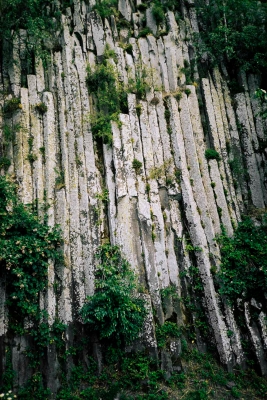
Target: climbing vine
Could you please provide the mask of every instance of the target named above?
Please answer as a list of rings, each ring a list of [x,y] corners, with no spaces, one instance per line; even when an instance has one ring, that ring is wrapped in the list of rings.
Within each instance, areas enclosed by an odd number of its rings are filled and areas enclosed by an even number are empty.
[[[27,334],[31,336],[35,345],[35,350],[43,348],[57,339],[50,336],[50,332],[54,331],[63,330],[63,324],[55,323],[51,330],[47,323],[48,316],[46,311],[42,310],[40,306],[40,296],[44,293],[47,286],[47,279],[49,263],[58,261],[62,258],[58,248],[61,242],[61,235],[58,227],[48,227],[46,216],[42,221],[38,217],[36,211],[32,205],[24,205],[18,198],[16,191],[16,186],[10,177],[0,176],[0,273],[6,287],[6,304],[8,309],[9,331],[20,335]]]

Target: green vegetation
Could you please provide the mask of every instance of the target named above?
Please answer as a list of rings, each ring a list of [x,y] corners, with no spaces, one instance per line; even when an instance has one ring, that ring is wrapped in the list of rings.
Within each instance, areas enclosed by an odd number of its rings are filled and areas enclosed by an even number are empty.
[[[55,181],[55,188],[58,190],[63,189],[61,188],[65,187],[65,176],[64,171],[55,170],[55,171],[57,175]],[[43,158],[45,158],[45,149],[43,148],[38,149],[41,151]]]
[[[184,92],[188,97],[191,93],[191,90],[189,88],[185,88],[184,91]]]
[[[267,220],[265,215],[261,219],[261,224],[257,225],[248,217],[244,218],[237,228],[233,237],[231,238],[227,236],[224,229],[218,240],[221,246],[222,257],[221,268],[218,277],[220,284],[220,293],[228,298],[232,303],[238,299],[248,300],[253,297],[261,302],[264,298],[264,293],[267,288]]]
[[[2,126],[3,134],[3,144],[5,145],[11,142],[14,138],[16,133],[20,131],[21,130],[26,131],[26,130],[22,128],[21,124],[16,124],[11,121],[11,125],[7,124],[5,124]]]
[[[259,377],[251,370],[228,373],[219,365],[210,353],[203,354],[194,349],[187,347],[185,340],[181,339],[183,350],[178,360],[178,365],[184,365],[186,370],[179,372],[173,372],[170,378],[160,368],[159,361],[144,352],[126,353],[116,348],[108,347],[104,354],[104,367],[101,374],[97,374],[97,367],[95,361],[90,357],[85,368],[81,363],[73,367],[70,381],[62,388],[57,396],[57,400],[113,400],[120,393],[120,400],[175,400],[184,399],[188,400],[231,399],[239,398],[245,400],[262,400],[266,397],[267,389],[266,380]],[[167,333],[170,339],[174,333],[178,339],[180,335],[174,327],[175,332]],[[166,326],[170,327],[175,324],[167,323]],[[41,400],[46,400],[48,396],[44,396]],[[33,400],[29,396],[28,400]]]
[[[193,77],[193,75],[190,63],[186,60],[184,60],[184,67],[180,68],[180,71],[185,75],[186,81],[186,85],[192,85],[194,80]]]
[[[97,0],[95,5],[93,6],[93,10],[94,10],[99,14],[101,18],[108,18],[112,15],[115,15],[119,12],[117,11],[118,1],[116,0]]]
[[[212,159],[219,161],[221,160],[221,158],[219,154],[216,150],[212,149],[207,149],[205,152],[205,156],[207,160],[214,160]]]
[[[3,40],[10,44],[14,38],[19,35],[19,30],[23,29],[27,30],[27,46],[25,46],[25,52],[30,56],[33,52],[37,55],[43,55],[44,44],[47,39],[53,39],[52,32],[55,32],[60,20],[61,14],[68,5],[65,1],[60,5],[53,1],[45,0],[11,0],[1,0],[0,5],[0,48],[2,51]]]
[[[28,353],[32,367],[36,366],[40,357],[48,344],[57,341],[55,332],[63,329],[62,324],[56,322],[50,329],[47,323],[48,314],[40,308],[40,296],[45,290],[47,286],[47,276],[49,263],[61,260],[61,255],[57,248],[61,242],[61,236],[57,227],[52,228],[47,225],[47,217],[42,222],[38,219],[36,210],[31,206],[26,206],[19,201],[16,192],[16,187],[10,178],[2,176],[0,180],[0,251],[1,255],[0,266],[5,276],[6,286],[6,303],[8,310],[9,332],[20,335],[25,334],[29,335],[33,341],[32,350]],[[25,320],[29,322],[25,326]]]
[[[146,312],[144,301],[136,291],[136,283],[134,274],[130,267],[129,263],[123,258],[118,247],[107,244],[99,248],[96,256],[99,261],[95,273],[95,286],[96,290],[94,295],[88,298],[81,311],[81,315],[85,324],[89,327],[91,332],[97,333],[101,339],[108,339],[113,341],[118,346],[122,346],[130,343],[137,338],[142,328]]]
[[[112,129],[111,125],[112,121],[116,122],[120,127],[119,113],[128,113],[127,93],[131,92],[136,93],[137,98],[141,99],[145,98],[146,92],[151,88],[147,81],[150,73],[139,65],[136,65],[135,78],[129,79],[128,87],[126,87],[120,82],[116,68],[109,62],[109,58],[117,59],[114,51],[107,48],[104,55],[104,60],[102,64],[96,65],[94,71],[88,65],[87,72],[87,84],[89,92],[93,95],[93,99],[95,100],[96,110],[90,117],[92,132],[94,138],[101,138],[105,144],[112,144]],[[137,105],[137,112],[140,110],[141,106]]]
[[[11,164],[11,162],[9,158],[5,157],[0,157],[0,169],[2,169],[2,168],[6,171],[7,171]]]
[[[106,189],[102,189],[104,190],[100,193],[96,194],[96,198],[101,201],[105,203],[109,202],[109,191]]]
[[[144,3],[141,3],[137,5],[137,10],[143,12],[145,12],[148,7],[148,4]]]
[[[133,170],[134,168],[137,174],[138,173],[139,173],[142,166],[142,164],[139,160],[135,159],[134,159],[132,163]]]
[[[263,89],[258,88],[255,92],[255,98],[258,98],[260,102],[262,107],[263,107],[263,111],[260,112],[260,116],[265,119],[267,118],[267,112],[266,108],[267,96],[266,91]]]
[[[180,91],[178,91],[174,96],[177,101],[180,101],[182,98],[182,92]]]
[[[141,104],[137,104],[136,107],[136,113],[138,117],[140,117],[142,112],[142,105]]]
[[[164,22],[165,18],[165,16],[163,6],[161,2],[159,1],[157,1],[153,4],[152,9],[152,13],[154,17],[157,24],[160,24]]]
[[[158,347],[160,349],[166,347],[166,344],[169,339],[173,339],[180,338],[181,336],[181,331],[179,328],[176,323],[167,321],[162,325],[156,327],[156,335]]]
[[[135,79],[129,79],[127,91],[135,93],[138,99],[145,99],[146,92],[149,91],[152,84],[152,81],[153,71],[150,71],[144,68],[139,64],[136,66],[135,73]],[[141,108],[141,105],[137,105],[137,108]]]
[[[15,331],[22,329],[22,324],[26,316],[35,321],[40,318],[40,311],[38,301],[38,295],[45,289],[46,283],[48,260],[53,259],[58,260],[61,254],[57,252],[57,248],[60,243],[60,234],[57,228],[51,228],[45,223],[38,220],[36,212],[31,207],[23,205],[18,199],[16,193],[16,187],[9,178],[4,177],[0,177],[0,210],[1,214],[0,227],[0,232],[1,264],[6,272],[8,295],[7,303],[12,312],[10,312],[10,322]]]
[[[205,0],[197,0],[197,6],[198,14],[201,21],[200,41],[198,43],[200,55],[207,52],[210,60],[213,64],[225,61],[235,68],[240,68],[254,72],[261,72],[265,70],[267,65],[267,41],[266,26],[267,6],[264,1],[250,0],[210,0],[208,5]]]
[[[118,79],[118,76],[116,70],[108,60],[104,60],[104,64],[96,65],[94,72],[88,65],[87,72],[87,84],[89,92],[90,93],[95,95],[97,111],[91,117],[91,123],[93,136],[96,138],[102,138],[104,143],[108,144],[112,144],[112,134],[111,121],[115,121],[119,124],[119,114],[122,108],[127,107],[127,100],[125,92]]]
[[[143,37],[145,37],[149,34],[153,34],[152,30],[148,27],[146,27],[141,30],[140,31],[138,35],[138,38]]]
[[[161,166],[151,168],[149,174],[148,178],[151,179],[157,179],[157,180],[166,176],[168,169],[170,166],[172,162],[172,158],[165,160]],[[165,112],[168,111],[167,109]]]
[[[46,113],[48,109],[45,103],[41,102],[41,103],[36,104],[35,108],[39,113],[43,115],[44,114]]]
[[[16,111],[22,109],[21,101],[20,98],[17,98],[15,97],[11,99],[6,101],[4,104],[3,109],[3,113],[5,116],[9,116],[13,114]]]

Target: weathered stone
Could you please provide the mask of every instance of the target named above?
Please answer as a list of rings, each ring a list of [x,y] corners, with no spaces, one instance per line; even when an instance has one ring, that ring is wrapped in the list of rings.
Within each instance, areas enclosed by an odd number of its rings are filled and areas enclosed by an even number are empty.
[[[7,173],[16,177],[20,197],[25,204],[36,202],[40,217],[44,212],[41,206],[45,197],[48,204],[48,222],[51,227],[58,223],[62,227],[64,264],[55,266],[49,261],[46,293],[40,294],[40,307],[48,312],[50,326],[57,317],[68,326],[66,334],[66,348],[71,347],[73,338],[71,325],[87,297],[94,293],[95,254],[98,246],[107,241],[118,245],[136,273],[146,301],[148,312],[139,348],[147,347],[154,357],[158,358],[153,309],[158,323],[174,318],[180,326],[188,324],[184,305],[175,299],[187,294],[189,282],[181,284],[180,271],[189,272],[192,262],[198,268],[203,286],[203,304],[208,317],[222,362],[230,369],[234,363],[245,367],[246,358],[241,343],[241,334],[232,308],[220,300],[213,283],[211,268],[220,268],[220,252],[215,240],[222,222],[229,235],[233,235],[233,227],[252,206],[262,213],[267,201],[264,143],[267,123],[261,116],[262,106],[253,94],[259,86],[258,77],[251,75],[239,74],[244,91],[232,97],[226,82],[227,72],[225,65],[214,69],[206,79],[202,79],[202,91],[196,89],[199,76],[197,67],[190,62],[196,55],[192,39],[194,32],[198,32],[198,23],[193,0],[181,2],[182,20],[177,22],[172,11],[166,11],[166,21],[158,28],[150,6],[146,11],[146,23],[159,38],[149,35],[136,39],[143,26],[145,12],[134,12],[135,4],[131,1],[119,0],[119,11],[128,22],[133,22],[133,33],[130,27],[122,27],[118,36],[115,16],[103,20],[92,8],[95,3],[74,0],[72,8],[68,8],[62,16],[62,31],[55,34],[59,48],[51,53],[51,60],[45,69],[40,59],[35,59],[35,74],[27,75],[27,88],[20,88],[25,76],[21,66],[25,65],[27,33],[23,29],[15,40],[10,59],[4,61],[0,76],[0,107],[15,96],[21,98],[21,107],[10,115],[0,114],[0,152],[12,161]],[[117,59],[108,60],[118,72],[119,80],[127,92],[127,104],[122,108],[129,113],[119,115],[119,123],[112,121],[112,145],[106,145],[92,137],[91,118],[96,109],[96,96],[88,93],[86,81],[87,63],[93,71],[96,64],[103,62],[106,45],[116,53]],[[244,308],[248,334],[263,374],[267,374],[266,358],[267,340],[265,304],[250,298]],[[15,385],[24,385],[31,374],[24,352],[28,344],[28,339],[15,337],[12,351],[13,367],[17,372]],[[55,393],[59,385],[57,374],[59,366],[54,345],[48,345],[46,358],[43,362],[43,373],[48,386]],[[161,351],[162,366],[168,378],[172,371],[180,371],[179,358],[182,343],[172,340],[168,350]],[[1,276],[0,313],[0,347],[4,349],[8,324],[8,313],[5,305],[4,280]],[[93,350],[100,372],[103,366],[101,347],[97,339],[93,337]],[[137,91],[132,82],[142,85],[142,70],[145,74],[146,93],[142,100],[129,90]],[[5,125],[16,128],[12,140],[4,144],[3,129]],[[221,161],[205,159],[205,150],[212,147],[221,155]],[[189,85],[184,68],[188,63],[193,70],[194,85]],[[162,296],[162,291],[171,285],[176,296]],[[206,346],[196,328],[198,347],[204,351]],[[257,309],[260,314],[254,321],[249,308]],[[140,170],[132,168],[135,159],[141,162]],[[42,103],[47,106],[47,111],[41,113],[38,108]],[[61,289],[59,295],[54,292],[58,280]],[[188,236],[193,248],[188,254]],[[67,370],[71,370],[72,361],[68,360]],[[6,88],[13,93],[5,95]],[[205,105],[201,109],[201,97]]]

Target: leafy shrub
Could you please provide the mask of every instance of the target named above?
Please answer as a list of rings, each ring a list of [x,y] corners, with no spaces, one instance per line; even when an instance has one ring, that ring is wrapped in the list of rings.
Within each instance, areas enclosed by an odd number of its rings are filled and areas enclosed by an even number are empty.
[[[189,88],[185,88],[187,89],[184,89],[185,94],[188,96],[191,94],[191,90]]]
[[[42,378],[42,374],[38,372],[33,375],[30,380],[26,383],[25,387],[19,389],[18,395],[18,399],[21,400],[33,400],[31,399],[38,400],[47,400],[51,398],[51,392],[49,389],[45,389],[43,386]]]
[[[118,246],[113,246],[106,244],[99,248],[96,257],[99,263],[96,268],[95,275],[95,286],[96,290],[94,295],[88,298],[81,310],[81,315],[85,324],[90,328],[90,330],[99,334],[100,339],[110,338],[118,345],[128,344],[137,338],[142,328],[146,312],[144,301],[136,292],[136,285],[134,273],[131,269],[129,264],[122,256]]]
[[[141,104],[137,104],[136,107],[136,113],[138,117],[140,117],[142,112],[142,105]]]
[[[258,71],[262,71],[266,68],[267,62],[267,54],[266,50],[267,46],[266,24],[267,8],[265,3],[252,0],[210,0],[208,5],[204,0],[199,0],[197,9],[202,28],[200,33],[201,41],[198,41],[200,53],[208,52],[212,61],[217,63],[223,60],[230,62],[232,66],[239,67],[253,72]]]
[[[193,75],[190,64],[189,63],[186,59],[184,62],[184,67],[179,70],[184,74],[186,79],[186,83],[187,85],[191,85],[193,82]]]
[[[133,170],[134,168],[137,173],[140,171],[140,170],[142,166],[142,164],[139,160],[135,159],[134,159],[132,163]]]
[[[108,143],[111,144],[112,140],[112,136],[111,121],[119,122],[118,115],[122,107],[126,107],[126,96],[124,91],[118,80],[118,76],[114,67],[106,59],[104,63],[96,66],[94,72],[88,65],[87,72],[87,84],[89,92],[95,94],[97,97],[97,112],[91,116],[92,132],[93,136],[96,137],[102,138],[104,143]]]
[[[140,99],[145,99],[146,93],[146,92],[150,90],[150,87],[152,84],[150,77],[151,77],[150,72],[151,72],[152,75],[152,71],[149,71],[147,69],[143,68],[139,65],[137,65],[135,71],[135,79],[129,79],[128,93],[129,92],[137,93],[136,94],[137,98]]]
[[[11,142],[14,138],[16,133],[23,129],[21,125],[22,124],[17,123],[17,124],[12,123],[12,125],[5,124],[2,126],[3,132],[3,134],[4,142],[7,143]]]
[[[152,10],[153,17],[154,17],[157,24],[160,24],[164,22],[165,18],[165,16],[162,3],[161,2],[157,2],[153,5]]]
[[[118,4],[117,0],[97,0],[95,5],[93,6],[93,10],[94,10],[99,14],[101,18],[108,18],[112,15],[116,14],[117,10],[117,4]]]
[[[205,156],[207,160],[211,160],[214,159],[218,161],[222,160],[221,159],[220,155],[219,154],[216,150],[212,149],[207,149],[205,152]]]
[[[0,168],[4,168],[4,169],[6,172],[11,164],[10,158],[9,160],[7,157],[0,157]]]
[[[31,152],[27,155],[27,160],[31,163],[32,163],[38,159],[37,155]]]
[[[146,3],[142,3],[137,5],[137,10],[142,12],[147,11],[145,10],[149,7],[148,6]]]
[[[148,27],[146,27],[141,30],[140,31],[138,35],[138,38],[143,37],[145,37],[149,34],[153,34],[152,30]]]
[[[173,339],[182,337],[181,336],[181,332],[177,324],[172,322],[166,321],[163,325],[159,326],[156,326],[156,336],[157,340],[158,348],[162,348],[166,346],[166,343],[169,338],[173,338]]]
[[[41,102],[41,103],[36,104],[35,108],[39,113],[43,115],[44,114],[46,113],[48,109],[45,103]]]
[[[254,96],[259,99],[260,102],[262,107],[263,107],[263,112],[262,110],[259,114],[262,118],[266,119],[267,117],[267,112],[266,108],[267,96],[266,91],[263,89],[258,88],[255,92]]]
[[[182,99],[182,92],[178,91],[180,92],[177,92],[174,96],[178,102],[179,101]]]
[[[243,299],[250,299],[251,297],[260,298],[267,289],[267,218],[265,214],[259,226],[255,225],[251,219],[247,217],[239,224],[232,238],[227,236],[224,229],[218,241],[221,245],[221,252],[222,256],[220,273],[219,271],[218,275],[221,284],[220,293],[228,297],[230,301],[234,301],[238,298]]]
[[[133,48],[132,44],[127,44],[124,46],[124,50],[129,54],[132,54]]]
[[[22,109],[21,101],[20,98],[13,98],[11,99],[6,101],[3,107],[3,112],[5,115],[14,113],[16,111]]]
[[[19,34],[19,30],[24,29],[28,31],[27,45],[24,51],[26,52],[28,56],[32,57],[32,50],[38,55],[44,55],[44,43],[45,39],[54,39],[52,34],[60,24],[62,11],[67,7],[62,4],[53,2],[53,6],[51,7],[51,0],[11,0],[1,0],[0,33],[0,43],[4,40],[10,42]]]

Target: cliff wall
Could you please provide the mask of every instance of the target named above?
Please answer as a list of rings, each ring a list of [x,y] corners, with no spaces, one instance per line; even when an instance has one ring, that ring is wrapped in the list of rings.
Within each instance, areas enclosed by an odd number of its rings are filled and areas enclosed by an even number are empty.
[[[266,316],[263,305],[252,299],[242,310],[234,310],[218,295],[212,272],[220,268],[220,250],[214,237],[221,232],[221,223],[230,236],[243,214],[254,214],[265,210],[267,197],[266,187],[265,144],[266,121],[260,117],[261,105],[253,94],[260,84],[257,76],[240,73],[238,77],[240,90],[234,93],[230,88],[231,77],[224,66],[207,70],[204,57],[197,65],[193,37],[198,31],[198,23],[193,0],[181,1],[180,18],[170,9],[166,14],[166,21],[157,26],[151,7],[141,11],[133,1],[119,0],[119,16],[103,19],[86,2],[75,0],[62,17],[62,31],[57,32],[54,43],[48,43],[50,59],[45,67],[40,59],[35,59],[30,72],[25,66],[24,48],[27,40],[27,32],[22,30],[13,45],[12,54],[5,52],[0,79],[0,103],[2,107],[12,97],[20,98],[22,107],[10,116],[0,115],[1,125],[19,126],[11,142],[2,146],[2,153],[12,161],[7,173],[13,175],[19,186],[19,196],[25,204],[37,202],[41,216],[44,200],[48,203],[49,225],[60,224],[63,234],[64,265],[49,265],[47,290],[41,299],[42,307],[48,311],[50,325],[57,317],[68,326],[65,342],[72,341],[71,328],[87,296],[94,293],[94,254],[100,245],[108,241],[119,246],[138,276],[140,287],[151,308],[143,340],[151,351],[158,351],[152,320],[162,325],[166,320],[176,321],[179,326],[195,323],[195,340],[199,348],[205,348],[206,342],[197,325],[198,316],[187,308],[183,300],[190,292],[195,302],[202,303],[210,326],[210,339],[216,347],[222,363],[230,369],[237,364],[243,366],[247,362],[241,338],[248,337],[262,374],[267,375],[266,347],[267,343]],[[145,70],[146,93],[142,99],[129,90],[127,94],[128,112],[119,114],[120,123],[112,122],[112,145],[92,136],[91,123],[96,100],[88,91],[86,80],[88,64],[92,70],[106,58],[107,49],[114,52],[109,61],[118,73],[120,83],[127,87]],[[30,376],[25,353],[28,343],[26,337],[15,337],[12,341],[12,361],[16,376],[16,385],[23,385]],[[5,364],[4,348],[10,344],[7,336],[8,322],[3,282],[0,301],[0,329],[3,369]],[[56,355],[52,345],[47,354],[47,386],[56,390]],[[203,286],[203,298],[196,298],[189,271],[191,265],[198,268]],[[205,157],[205,151],[212,148],[220,155],[220,159]],[[144,17],[151,32],[140,38]],[[239,313],[243,314],[246,326],[241,329],[235,317]],[[170,287],[174,288],[177,295],[161,296]],[[43,104],[48,108],[41,114],[37,104]],[[170,349],[164,357],[170,361],[173,355]],[[135,159],[141,163],[137,169],[132,166]],[[252,317],[255,307],[258,311],[256,319]]]

